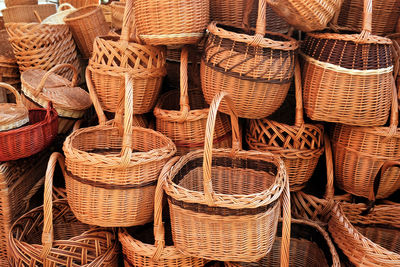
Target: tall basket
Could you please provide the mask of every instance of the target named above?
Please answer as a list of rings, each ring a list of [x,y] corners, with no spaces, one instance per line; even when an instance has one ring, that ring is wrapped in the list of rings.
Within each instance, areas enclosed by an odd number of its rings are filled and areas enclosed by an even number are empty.
[[[297,41],[287,36],[277,33],[266,32],[266,0],[260,0],[259,5],[257,25],[255,35],[247,35],[242,30],[224,26],[213,22],[208,26],[209,35],[206,41],[204,53],[201,62],[201,78],[202,88],[206,102],[210,103],[216,94],[223,91],[230,93],[240,118],[258,119],[266,117],[280,107],[286,97],[294,71],[294,61],[295,51],[298,46]],[[220,109],[224,113],[229,113],[225,102]]]

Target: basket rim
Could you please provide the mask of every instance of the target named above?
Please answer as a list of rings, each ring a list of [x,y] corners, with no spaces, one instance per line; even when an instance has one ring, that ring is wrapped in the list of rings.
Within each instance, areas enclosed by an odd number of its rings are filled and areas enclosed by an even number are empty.
[[[391,45],[392,43],[391,39],[384,37],[376,35],[369,35],[369,37],[360,41],[359,37],[360,35],[359,33],[349,34],[325,32],[310,32],[306,34],[312,38],[319,39],[326,39],[337,40],[348,41],[361,44],[380,44]]]
[[[64,22],[66,23],[71,22],[75,22],[76,20],[80,20],[84,18],[94,14],[95,13],[99,10],[101,11],[101,9],[99,5],[93,4],[91,5],[85,6],[74,10],[66,16],[65,15]],[[76,17],[72,17],[74,14],[82,11],[85,11],[85,9],[88,9],[89,11],[83,14]]]

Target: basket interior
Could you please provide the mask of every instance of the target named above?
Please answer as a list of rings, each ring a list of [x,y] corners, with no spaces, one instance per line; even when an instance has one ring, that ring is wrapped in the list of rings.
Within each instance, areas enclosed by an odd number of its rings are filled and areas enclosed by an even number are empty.
[[[376,225],[375,226],[371,225],[365,226],[367,225],[355,225],[356,229],[363,235],[375,243],[385,248],[390,251],[400,254],[400,236],[398,228],[389,228],[388,226]]]

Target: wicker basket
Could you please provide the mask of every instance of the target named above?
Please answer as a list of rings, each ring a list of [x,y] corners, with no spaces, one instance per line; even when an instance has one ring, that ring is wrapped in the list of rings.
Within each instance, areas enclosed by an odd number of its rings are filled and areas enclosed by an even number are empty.
[[[365,0],[364,11],[364,20],[363,31],[359,34],[321,33],[309,33],[302,47],[304,54],[305,64],[303,73],[304,103],[307,116],[314,120],[340,123],[358,126],[380,126],[386,123],[389,113],[392,96],[392,78],[393,65],[391,55],[391,39],[371,35],[371,9],[371,0]]]
[[[199,88],[188,89],[188,50],[186,46],[182,50],[180,76],[180,91],[171,91],[161,96],[154,110],[154,114],[156,118],[156,130],[171,138],[177,147],[178,154],[182,155],[194,150],[201,149],[204,145],[204,137],[209,109],[205,101]],[[218,114],[216,121],[216,130],[214,136],[214,146],[217,148],[229,147],[231,142],[229,119],[225,114]]]
[[[70,4],[76,8],[79,8],[91,5],[95,5],[95,4],[99,5],[100,1],[101,0],[59,0],[59,4],[69,3]]]
[[[7,7],[23,5],[36,5],[38,4],[38,0],[5,0],[4,2],[6,6]]]
[[[300,267],[308,267],[312,266],[329,267],[327,266],[337,267],[341,266],[339,257],[328,233],[323,228],[313,221],[298,219],[292,219],[291,226],[291,238],[289,258],[289,266]],[[263,267],[267,266],[276,267],[281,266],[279,258],[281,243],[281,237],[278,236],[275,241],[271,252],[261,260],[255,263],[233,262],[224,263],[226,267]],[[280,222],[278,225],[278,234],[281,228],[282,227]]]
[[[168,196],[174,245],[185,254],[212,260],[253,262],[261,259],[271,250],[277,228],[278,219],[282,204],[284,217],[283,234],[283,243],[280,257],[287,262],[290,239],[290,208],[288,180],[283,162],[279,157],[267,152],[246,151],[240,150],[238,119],[230,96],[224,92],[217,94],[210,107],[205,138],[205,150],[198,150],[181,157],[168,174],[168,180],[164,187]],[[213,149],[213,134],[218,106],[224,98],[231,109],[231,117],[233,144],[233,149]]]
[[[72,64],[77,69],[79,74],[80,68],[80,63],[78,58],[75,44],[70,31],[67,25],[50,25],[34,23],[6,23],[6,29],[10,37],[9,41],[12,45],[14,53],[18,63],[20,71],[23,72],[29,69],[38,69],[49,70],[55,66],[63,63]],[[72,79],[74,72],[68,68],[63,68],[57,73],[68,79]]]
[[[106,35],[110,30],[109,26],[106,21],[103,13],[101,9],[98,5],[92,5],[90,6],[82,7],[66,16],[64,19],[65,23],[69,26],[73,35],[75,41],[84,59],[85,58],[90,58],[91,54],[93,50],[93,44],[94,40],[97,36]]]
[[[45,107],[50,100],[57,111],[59,117],[58,122],[58,133],[65,134],[69,132],[75,122],[83,117],[86,111],[92,104],[89,94],[81,88],[77,86],[78,73],[74,66],[69,64],[60,64],[47,71],[36,69],[26,71],[21,75],[23,100],[26,106],[30,108]],[[69,68],[73,70],[74,74],[72,81],[70,81],[54,73],[61,68]]]
[[[115,30],[122,29],[123,19],[125,7],[125,3],[121,2],[113,2],[109,5],[111,6],[112,18],[112,28],[117,29]]]
[[[115,116],[115,125],[106,125],[106,119],[95,92],[89,83],[89,90],[101,125],[77,130],[67,137],[63,147],[66,158],[67,169],[66,174],[66,185],[69,204],[76,217],[81,221],[89,224],[110,227],[125,227],[144,224],[151,221],[153,217],[154,193],[158,176],[163,166],[176,151],[175,146],[171,140],[160,133],[144,128],[132,127],[133,109],[133,82],[127,73],[126,78],[127,88],[120,93],[126,95],[124,103],[125,111],[123,133],[120,126],[124,109],[120,107]]]
[[[25,106],[22,100],[21,96],[16,89],[12,86],[6,83],[0,82],[1,91],[6,90],[12,93],[15,97],[17,103],[7,103],[7,101],[4,103],[0,102],[0,133],[4,132],[21,127],[27,124],[29,121],[28,109]],[[7,99],[6,94],[4,94],[3,101]]]
[[[125,266],[127,267],[131,266],[140,267],[155,266],[182,267],[186,266],[199,267],[203,267],[207,261],[204,259],[187,256],[183,254],[169,242],[171,239],[171,235],[170,231],[166,232],[162,221],[163,199],[163,186],[167,178],[167,174],[179,157],[175,157],[166,164],[161,172],[155,193],[154,214],[154,237],[153,235],[154,245],[147,242],[148,238],[143,238],[147,235],[151,236],[151,228],[146,226],[137,227],[137,229],[132,229],[120,228],[119,233],[119,239],[122,245],[124,256]],[[166,241],[165,234],[170,237]],[[134,234],[133,236],[129,233],[133,230]]]
[[[204,54],[201,63],[201,75],[202,89],[206,100],[209,104],[218,92],[224,91],[231,94],[240,118],[258,119],[266,117],[274,112],[283,102],[287,94],[294,71],[294,55],[298,46],[297,41],[282,34],[265,32],[266,12],[266,0],[260,0],[259,13],[255,35],[247,35],[241,30],[220,25],[213,21],[208,28],[210,33],[206,41]],[[220,111],[228,113],[227,107],[224,102]]]
[[[298,191],[304,188],[307,182],[311,177],[314,171],[320,157],[324,151],[323,142],[323,135],[324,129],[322,125],[312,124],[305,124],[303,116],[302,91],[301,84],[301,76],[299,63],[297,62],[295,71],[296,105],[296,115],[294,126],[272,120],[267,118],[256,120],[250,120],[249,127],[246,137],[247,142],[250,148],[261,151],[269,151],[280,156],[283,160],[287,169],[289,179],[290,191]]]
[[[111,36],[105,37],[99,37],[95,39],[92,58],[90,59],[88,68],[91,80],[94,85],[94,89],[104,110],[111,112],[116,112],[119,101],[118,96],[120,91],[125,87],[124,80],[125,73],[129,73],[130,77],[134,78],[134,93],[135,97],[134,114],[142,114],[150,112],[156,103],[159,92],[161,87],[162,79],[166,74],[165,63],[165,49],[132,42],[129,42],[130,32],[132,28],[132,8],[128,8],[134,4],[129,0],[124,17],[124,26],[122,30],[121,38]]]
[[[64,19],[67,15],[76,10],[73,6],[67,3],[63,4],[58,7],[57,13],[54,14],[44,19],[41,23],[44,24],[65,24]]]
[[[43,4],[39,5],[14,6],[1,10],[5,23],[27,23],[40,22],[47,17],[56,13],[56,6],[53,4]]]
[[[72,266],[72,262],[78,266],[90,265],[93,266],[118,266],[118,242],[115,231],[98,228],[90,229],[90,227],[77,221],[73,215],[65,200],[52,201],[52,194],[53,174],[58,159],[63,170],[62,155],[54,152],[50,158],[46,172],[44,195],[44,206],[32,210],[21,217],[15,222],[11,228],[8,239],[9,243],[9,260],[11,266],[36,266],[40,265],[47,266],[54,265]]]
[[[209,14],[210,7],[209,0],[199,0],[195,1],[185,0],[177,0],[173,1],[169,0],[154,1],[142,0],[134,0],[134,9],[137,32],[141,40],[150,45],[161,45],[196,44],[203,36],[207,26],[210,21]]]
[[[0,81],[7,83],[15,87],[19,87],[20,81],[20,75],[17,62],[12,49],[11,45],[8,40],[8,35],[6,30],[1,30],[0,33]]]

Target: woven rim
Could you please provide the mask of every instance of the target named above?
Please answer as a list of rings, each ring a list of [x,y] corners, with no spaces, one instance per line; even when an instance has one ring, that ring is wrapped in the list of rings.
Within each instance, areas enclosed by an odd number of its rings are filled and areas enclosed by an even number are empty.
[[[80,20],[85,19],[91,15],[95,14],[99,9],[101,12],[101,9],[99,5],[89,5],[77,9],[67,15],[64,19],[65,23],[72,22],[78,20]],[[84,14],[79,14],[81,13],[83,13]],[[78,16],[75,15],[77,15],[78,13]]]

